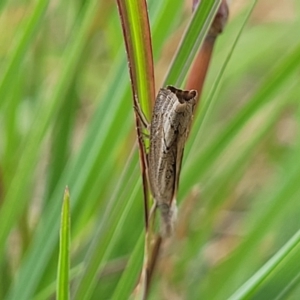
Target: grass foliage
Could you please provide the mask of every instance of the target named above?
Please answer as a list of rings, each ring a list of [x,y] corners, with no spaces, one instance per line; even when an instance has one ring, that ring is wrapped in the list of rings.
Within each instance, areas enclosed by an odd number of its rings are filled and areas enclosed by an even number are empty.
[[[29,1],[11,1],[1,2],[0,67],[0,299],[53,299],[56,293],[61,209],[65,186],[69,186],[72,229],[70,242],[64,249],[66,266],[70,254],[71,299],[128,299],[138,279],[143,257],[143,199],[129,77],[120,22],[115,2],[94,0],[50,2],[45,0]],[[239,37],[239,33],[254,1],[246,1],[239,9],[236,1],[232,1],[231,19],[217,42],[202,98],[185,151],[178,199],[180,206],[177,237],[164,250],[164,256],[156,271],[149,299],[170,299],[176,295],[184,299],[275,299],[298,299],[300,292],[299,277],[300,225],[299,96],[300,42],[297,38],[300,24],[300,5],[290,0],[272,5],[267,1],[259,1]],[[148,1],[157,89],[165,82],[183,87],[184,78],[203,33],[198,25],[183,33],[191,16],[190,9],[180,0]],[[172,65],[172,58],[183,34],[188,37],[188,47],[182,47]],[[68,273],[60,263],[61,283]],[[62,242],[69,242],[67,233]]]

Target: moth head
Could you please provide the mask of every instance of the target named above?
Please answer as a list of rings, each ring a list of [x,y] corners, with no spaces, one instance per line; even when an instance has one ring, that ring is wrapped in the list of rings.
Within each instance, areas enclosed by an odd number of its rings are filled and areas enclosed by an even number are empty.
[[[178,89],[172,86],[167,86],[168,91],[169,90],[176,95],[180,103],[183,103],[188,102],[191,100],[192,100],[196,101],[197,95],[197,91],[195,90],[184,90]]]

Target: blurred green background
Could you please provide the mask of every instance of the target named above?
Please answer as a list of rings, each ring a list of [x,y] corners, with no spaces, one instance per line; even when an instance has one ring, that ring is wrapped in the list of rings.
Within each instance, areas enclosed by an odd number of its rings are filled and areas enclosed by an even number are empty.
[[[65,186],[69,185],[72,211],[71,268],[71,294],[73,299],[120,299],[118,291],[122,291],[122,299],[127,299],[137,280],[142,261],[143,202],[129,76],[121,27],[115,2],[91,0],[81,1],[10,0],[1,2],[0,31],[0,286],[0,299],[54,299],[55,289],[60,213]],[[232,0],[228,24],[217,42],[201,102],[211,101],[210,109],[202,113],[200,104],[185,152],[178,199],[180,206],[177,238],[166,247],[164,257],[158,267],[149,299],[229,299],[253,274],[258,281],[247,297],[231,299],[300,299],[300,276],[299,243],[284,253],[278,265],[263,279],[255,272],[262,270],[268,260],[279,251],[300,228],[300,163],[299,159],[300,89],[300,2],[259,0],[229,61],[228,56],[252,1]],[[191,17],[191,1],[167,0],[148,0],[157,90],[161,86],[178,44]],[[217,89],[214,83],[221,69],[228,62]]]

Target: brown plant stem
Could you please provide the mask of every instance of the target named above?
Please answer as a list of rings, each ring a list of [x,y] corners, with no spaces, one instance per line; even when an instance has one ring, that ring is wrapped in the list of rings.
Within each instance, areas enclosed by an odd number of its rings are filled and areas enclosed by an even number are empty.
[[[188,79],[187,80],[185,88],[188,90],[194,89],[198,91],[198,97],[199,99],[203,88],[203,87],[205,79],[208,69],[215,42],[215,38],[213,38],[207,37],[203,43],[203,44],[196,57],[190,70]]]

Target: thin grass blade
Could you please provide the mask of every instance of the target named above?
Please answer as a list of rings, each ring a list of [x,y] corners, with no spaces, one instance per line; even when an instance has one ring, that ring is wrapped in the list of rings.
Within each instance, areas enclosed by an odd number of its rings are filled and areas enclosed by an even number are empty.
[[[11,54],[10,59],[4,71],[0,72],[3,74],[0,81],[0,99],[3,99],[0,102],[0,107],[6,101],[3,101],[7,93],[8,89],[13,89],[13,85],[15,82],[14,77],[18,70],[27,52],[28,48],[31,44],[30,43],[37,32],[38,27],[40,23],[46,12],[49,2],[49,0],[38,0],[35,4],[35,6],[32,11],[32,14],[28,16],[28,20],[25,26],[21,28],[22,32],[19,39],[13,49]]]
[[[278,266],[281,263],[286,259],[295,248],[299,246],[300,242],[300,230],[295,233],[293,237],[271,258],[262,268],[243,285],[228,299],[231,300],[236,300],[249,299],[254,292],[258,287]]]
[[[57,281],[57,289],[56,298],[59,300],[65,300],[69,299],[70,294],[69,287],[69,279],[70,257],[70,250],[69,252],[70,244],[70,225],[71,227],[70,220],[70,195],[67,187],[65,190],[63,202],[61,220],[60,235],[59,258],[58,262]]]
[[[201,46],[217,11],[222,0],[202,0],[195,12],[193,17],[183,37],[179,47],[166,77],[164,85],[172,84],[178,87],[182,84],[187,74],[191,64],[198,50]]]

